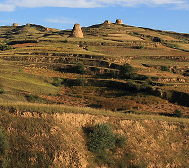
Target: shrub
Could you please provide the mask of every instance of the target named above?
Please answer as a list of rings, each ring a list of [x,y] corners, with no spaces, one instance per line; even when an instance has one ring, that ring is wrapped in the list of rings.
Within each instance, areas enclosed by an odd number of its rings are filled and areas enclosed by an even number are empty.
[[[61,86],[63,82],[64,81],[60,78],[56,77],[54,78],[53,79],[53,83],[52,84],[57,87]]]
[[[142,44],[135,46],[132,47],[135,49],[143,49],[144,47],[144,45]]]
[[[105,123],[101,123],[103,124],[96,124],[95,126],[86,128],[86,133],[88,134],[89,142],[88,140],[89,150],[95,154],[95,160],[98,164],[103,165],[101,164],[108,165],[108,167],[122,167],[126,166],[126,163],[124,161],[123,165],[120,161],[124,159],[124,155],[120,156],[118,160],[118,158],[115,158],[115,153],[117,153],[120,149],[125,147],[125,143],[126,141],[125,137],[118,134],[114,135],[112,128],[107,124]]]
[[[168,71],[169,73],[170,69],[167,65],[164,66],[162,66],[161,69],[163,71]]]
[[[139,85],[135,83],[131,80],[128,80],[126,84],[126,88],[127,86],[128,90],[133,91],[140,91],[140,85]]]
[[[85,68],[84,64],[80,61],[76,63],[76,69],[77,73],[82,74],[84,74],[85,70]]]
[[[189,76],[189,70],[188,70],[182,75],[186,76]]]
[[[132,32],[136,35],[141,35],[137,32]]]
[[[160,42],[160,44],[162,40],[160,39],[162,38],[157,37],[154,37],[153,40],[155,42]]]
[[[176,109],[173,114],[174,118],[175,117],[181,118],[183,115],[184,114],[180,111],[182,110]]]
[[[148,88],[146,87],[149,87],[149,83],[145,82],[146,83],[142,83],[140,86],[140,90],[142,91],[144,91]]]
[[[3,51],[12,49],[14,48],[10,45],[0,45],[0,50]]]
[[[86,79],[83,77],[79,77],[81,78],[77,78],[74,84],[74,85],[79,86],[84,86],[86,82]]]
[[[176,49],[180,49],[179,48],[178,44],[174,43],[165,43],[167,47]]]
[[[99,153],[106,153],[106,149],[113,149],[111,148],[115,147],[115,137],[111,128],[108,124],[104,123],[100,124],[98,124],[94,126],[92,132],[90,132],[89,137],[89,150],[93,152],[98,154]]]
[[[4,94],[5,92],[6,91],[2,88],[0,88],[0,94]]]
[[[122,136],[118,134],[116,134],[115,137],[115,145],[118,147],[123,148],[124,147],[126,143],[126,139],[125,136]]]
[[[120,77],[125,78],[123,77],[127,76],[132,73],[134,69],[133,68],[130,64],[127,63],[123,65],[120,67]]]
[[[26,99],[30,102],[40,102],[41,100],[41,98],[37,95],[36,95],[29,94],[25,95]]]

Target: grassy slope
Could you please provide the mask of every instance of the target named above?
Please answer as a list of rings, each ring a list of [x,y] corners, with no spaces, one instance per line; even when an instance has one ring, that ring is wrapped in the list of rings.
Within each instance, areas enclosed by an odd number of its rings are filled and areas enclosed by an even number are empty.
[[[144,167],[149,166],[164,167],[168,166],[175,167],[173,166],[188,167],[188,132],[189,126],[188,119],[182,119],[157,116],[127,114],[121,113],[114,113],[110,111],[95,110],[88,108],[76,108],[59,105],[48,106],[50,105],[28,104],[16,104],[2,104],[1,106],[5,110],[1,110],[1,118],[0,122],[7,131],[6,134],[10,144],[10,152],[8,157],[12,160],[10,163],[12,167],[23,167],[23,165],[31,167],[46,166],[51,164],[55,167],[66,167],[70,166],[77,167],[84,167],[87,165],[90,167],[95,167],[97,166],[93,159],[91,161],[92,155],[87,149],[86,144],[86,136],[83,132],[83,129],[96,123],[100,123],[105,122],[109,124],[113,127],[114,131],[119,133],[126,137],[127,141],[126,145],[117,153],[114,154],[115,158],[126,161],[127,165],[135,165]],[[22,160],[21,164],[18,160]]]
[[[113,126],[115,132],[119,132],[125,136],[127,140],[126,146],[113,156],[121,163],[124,159],[128,166],[135,165],[143,167],[149,166],[156,167],[187,167],[189,164],[187,159],[188,153],[188,136],[189,124],[187,118],[178,119],[178,118],[159,116],[161,112],[168,114],[173,113],[176,108],[181,109],[186,117],[189,113],[188,108],[170,103],[161,98],[143,93],[134,93],[112,88],[95,86],[81,86],[67,87],[64,79],[75,79],[85,77],[85,79],[103,78],[104,69],[111,70],[116,70],[107,66],[114,63],[118,65],[128,62],[134,67],[136,72],[151,77],[158,77],[163,85],[161,89],[169,90],[173,89],[185,92],[189,92],[188,82],[188,76],[183,76],[183,72],[187,70],[187,62],[189,55],[187,51],[188,44],[188,40],[185,35],[141,28],[123,25],[110,25],[112,26],[102,25],[96,26],[89,28],[83,28],[85,38],[81,39],[69,38],[69,31],[61,31],[54,29],[47,31],[45,28],[36,26],[15,28],[11,27],[2,27],[0,30],[2,43],[5,43],[6,36],[5,32],[9,32],[9,40],[15,41],[20,40],[33,39],[39,42],[28,45],[20,45],[20,47],[10,51],[4,51],[0,52],[0,59],[1,63],[0,72],[0,86],[5,91],[0,94],[1,107],[0,118],[0,125],[3,129],[10,144],[8,155],[12,167],[47,167],[52,164],[54,167],[84,167],[87,165],[92,168],[97,166],[91,153],[87,150],[86,143],[86,136],[83,131],[83,128],[101,122],[106,122]],[[73,66],[80,60],[85,63],[86,68],[91,67],[96,68],[96,72],[88,73],[81,75],[74,72],[70,73],[59,71],[56,69],[69,65]],[[167,82],[162,81],[163,78],[178,78],[186,80],[185,83],[177,81]],[[122,108],[121,112],[98,110],[87,108],[85,106],[97,107],[106,109],[115,110]],[[160,67],[166,65],[174,68],[176,73],[162,71]],[[152,41],[153,36],[161,38],[161,43]],[[110,79],[122,82],[127,82],[119,79]],[[59,82],[55,81],[54,77],[58,78]],[[27,102],[36,102],[35,105]],[[142,46],[141,50],[135,48]],[[99,76],[98,71],[103,73]],[[76,106],[83,106],[84,108],[80,108]],[[66,105],[56,105],[61,103]],[[41,103],[50,103],[50,105],[46,104]]]

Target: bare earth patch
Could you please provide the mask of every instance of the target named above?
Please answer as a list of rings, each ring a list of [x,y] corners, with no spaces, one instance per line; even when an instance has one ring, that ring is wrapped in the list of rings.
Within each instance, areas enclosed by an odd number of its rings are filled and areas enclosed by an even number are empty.
[[[143,107],[144,108],[138,111],[144,111],[152,113],[170,114],[174,113],[175,110],[178,109],[182,111],[185,115],[189,115],[189,108],[187,107],[176,105],[171,103],[165,102],[165,104],[159,104],[145,105],[144,103]]]

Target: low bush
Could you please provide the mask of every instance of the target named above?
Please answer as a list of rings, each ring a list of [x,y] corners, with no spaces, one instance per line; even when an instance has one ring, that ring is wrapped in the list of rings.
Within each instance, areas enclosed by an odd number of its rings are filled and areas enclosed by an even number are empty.
[[[77,78],[75,82],[75,85],[78,86],[84,86],[85,82],[86,84],[86,79],[83,77],[79,77],[81,78]]]
[[[76,63],[76,69],[77,73],[82,74],[84,74],[85,70],[85,66],[84,66],[83,62],[80,61]]]
[[[154,37],[153,40],[155,42],[160,42],[161,43],[162,42],[161,38],[157,37]]]
[[[130,74],[132,73],[134,69],[133,68],[130,64],[127,63],[121,66],[120,67],[120,74],[119,74],[121,78],[129,78]]]
[[[168,71],[169,73],[170,69],[169,67],[165,65],[166,66],[161,66],[161,70],[164,71]]]
[[[125,136],[119,135],[121,134],[116,134],[115,137],[115,145],[120,148],[121,148],[125,147],[126,141],[126,140]]]
[[[2,88],[0,88],[0,94],[4,94],[5,92],[6,91]]]
[[[53,83],[52,84],[57,87],[61,86],[63,82],[63,79],[56,77],[54,78],[53,79]]]
[[[134,46],[131,48],[138,49],[143,49],[144,47],[144,45],[143,44],[139,44],[141,45]]]
[[[165,43],[166,46],[170,48],[179,49],[179,48],[178,44],[174,43]]]
[[[124,148],[126,144],[126,139],[125,137],[118,134],[114,135],[113,130],[108,124],[104,123],[100,124],[97,124],[89,129],[87,130],[89,131],[88,134],[89,141],[88,142],[89,150],[95,154],[95,160],[98,164],[103,165],[107,165],[110,167],[114,167],[118,165],[126,165],[126,163],[125,162],[119,163],[121,158],[115,158],[115,154],[118,150],[120,148]]]
[[[176,109],[173,114],[174,118],[175,117],[181,118],[183,115],[184,114],[180,111],[182,110]]]
[[[189,76],[189,70],[186,71],[186,73],[185,71],[183,75],[185,76]]]
[[[27,94],[26,96],[25,94],[26,99],[30,102],[36,102],[34,103],[39,102],[41,101],[41,98],[37,95]]]
[[[89,137],[89,150],[93,152],[98,154],[102,153],[106,153],[106,149],[111,149],[115,147],[115,136],[114,136],[112,128],[107,124],[105,123],[101,123],[103,124],[98,124],[93,127],[92,132],[90,132]]]
[[[0,45],[0,49],[1,51],[10,50],[14,48],[10,45]]]

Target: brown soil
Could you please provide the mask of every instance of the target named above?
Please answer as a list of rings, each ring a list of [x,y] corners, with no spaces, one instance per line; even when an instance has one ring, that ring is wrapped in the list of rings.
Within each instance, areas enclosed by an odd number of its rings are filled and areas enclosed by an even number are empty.
[[[164,114],[167,115],[165,114],[170,114],[174,113],[175,110],[178,109],[186,115],[188,116],[189,114],[189,108],[187,107],[176,105],[171,103],[165,102],[165,104],[157,104],[147,105],[143,105],[143,109],[139,110],[140,111],[144,111],[152,113]]]

